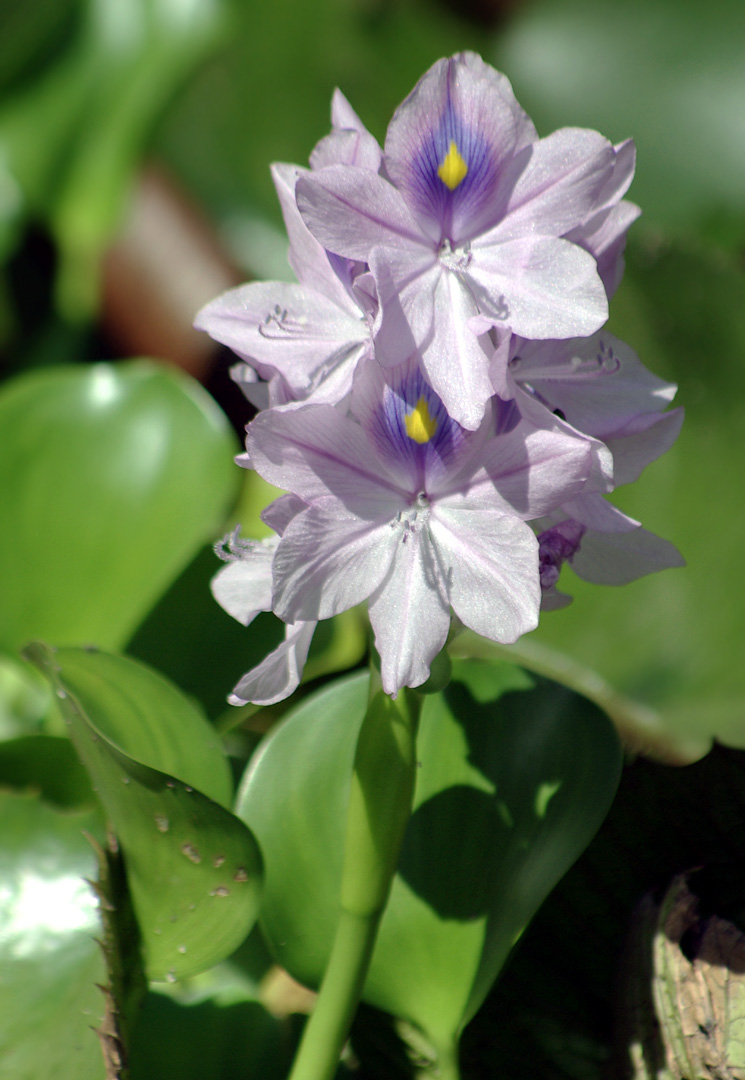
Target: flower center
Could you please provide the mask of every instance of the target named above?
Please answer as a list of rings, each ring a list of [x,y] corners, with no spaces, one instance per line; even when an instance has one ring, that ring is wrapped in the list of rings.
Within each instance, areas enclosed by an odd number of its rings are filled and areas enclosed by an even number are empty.
[[[447,269],[456,272],[465,272],[468,268],[472,260],[472,256],[470,248],[470,243],[466,243],[462,248],[454,247],[449,239],[444,239],[441,244],[438,253],[438,257],[441,264]]]
[[[391,528],[402,533],[401,542],[406,543],[410,534],[414,534],[417,530],[428,522],[430,510],[430,501],[425,492],[421,490],[410,505],[399,511],[394,520],[390,522]]]

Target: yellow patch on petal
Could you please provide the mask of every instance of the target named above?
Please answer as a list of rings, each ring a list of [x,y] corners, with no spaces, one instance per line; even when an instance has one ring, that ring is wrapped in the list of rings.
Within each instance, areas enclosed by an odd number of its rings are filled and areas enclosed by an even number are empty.
[[[468,173],[468,166],[458,150],[455,141],[451,140],[447,154],[438,168],[438,176],[451,191],[458,187]]]
[[[412,412],[404,417],[405,426],[408,437],[420,444],[428,442],[437,431],[437,422],[430,414],[426,399],[421,395]]]

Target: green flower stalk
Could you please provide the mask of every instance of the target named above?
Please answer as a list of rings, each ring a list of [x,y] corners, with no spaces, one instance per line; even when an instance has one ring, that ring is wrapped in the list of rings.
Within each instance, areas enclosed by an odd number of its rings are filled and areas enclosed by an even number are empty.
[[[379,672],[373,668],[368,709],[359,734],[354,763],[348,810],[337,931],[315,1009],[306,1027],[290,1080],[329,1080],[334,1074],[362,992],[378,928],[387,901],[411,809],[416,771],[416,734],[421,706],[421,696],[405,689],[394,702],[381,688]]]

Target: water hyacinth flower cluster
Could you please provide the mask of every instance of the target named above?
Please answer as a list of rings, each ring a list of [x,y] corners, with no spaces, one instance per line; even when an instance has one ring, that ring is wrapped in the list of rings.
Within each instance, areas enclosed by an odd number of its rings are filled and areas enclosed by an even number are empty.
[[[285,641],[235,687],[231,702],[269,704],[287,696],[297,687],[316,623],[366,601],[387,694],[422,685],[456,622],[496,642],[510,643],[537,626],[540,610],[570,602],[555,586],[565,561],[590,582],[618,584],[683,561],[675,548],[614,507],[605,497],[669,448],[679,432],[683,410],[665,411],[677,389],[648,372],[630,347],[603,330],[611,297],[621,279],[626,232],[640,211],[625,198],[636,160],[631,140],[615,146],[594,131],[568,127],[541,139],[504,77],[471,52],[436,62],[395,112],[382,149],[338,90],[332,100],[332,131],[313,149],[309,168],[275,164],[272,172],[290,239],[290,261],[299,283],[256,282],[228,291],[201,310],[195,324],[239,354],[233,376],[257,409],[240,462],[286,492],[264,511],[275,539],[258,543],[231,534],[217,549],[227,563],[213,581],[214,597],[246,626],[259,611],[272,611],[287,624]]]

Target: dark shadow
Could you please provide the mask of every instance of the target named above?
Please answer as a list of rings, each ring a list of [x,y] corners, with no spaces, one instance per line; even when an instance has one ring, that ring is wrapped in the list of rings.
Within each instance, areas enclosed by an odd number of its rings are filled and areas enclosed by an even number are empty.
[[[487,793],[465,785],[451,787],[428,800],[417,809],[411,818],[398,868],[400,874],[412,890],[435,910],[440,917],[465,921],[478,918],[488,913],[492,894],[497,883],[495,854],[505,849],[509,842],[511,830],[500,816],[496,798]],[[483,821],[484,817],[489,823],[489,859],[483,859],[483,827],[476,829],[463,828],[463,821]],[[474,880],[472,872],[475,865],[481,867],[478,877]]]

